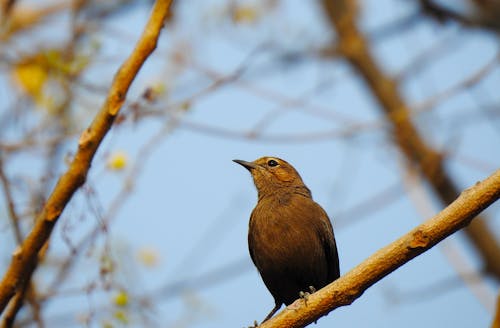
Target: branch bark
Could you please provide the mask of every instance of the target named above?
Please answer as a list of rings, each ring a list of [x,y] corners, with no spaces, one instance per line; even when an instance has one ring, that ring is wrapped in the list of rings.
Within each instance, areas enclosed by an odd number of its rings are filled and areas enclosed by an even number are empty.
[[[500,328],[500,294],[499,292],[497,299],[496,309],[495,312],[495,316],[494,316],[491,328]]]
[[[324,0],[323,5],[326,16],[337,33],[340,51],[343,55],[364,80],[378,102],[388,121],[392,126],[392,131],[395,142],[408,161],[416,167],[433,188],[435,192],[445,206],[453,201],[459,194],[459,189],[445,170],[442,155],[430,146],[426,142],[412,122],[410,109],[399,92],[397,83],[382,71],[370,50],[368,42],[356,25],[356,1],[350,0]],[[466,235],[481,256],[486,271],[500,281],[500,246],[495,237],[490,231],[484,219],[480,217],[464,230]]]
[[[17,247],[13,253],[11,262],[0,283],[0,313],[2,313],[9,302],[23,283],[31,278],[31,272],[36,264],[36,259],[40,250],[49,239],[53,228],[65,207],[71,199],[74,194],[85,181],[93,158],[100,144],[110,129],[124,101],[130,86],[143,64],[156,47],[160,32],[170,9],[172,0],[156,0],[147,24],[135,48],[116,73],[107,97],[103,105],[88,128],[81,134],[77,151],[67,171],[62,175],[54,188],[43,209],[38,215],[33,228],[21,245]]]
[[[259,326],[260,328],[281,327],[303,327],[317,320],[322,316],[341,306],[349,305],[362,295],[367,289],[386,276],[412,259],[428,250],[445,238],[467,225],[483,210],[500,198],[500,170],[498,170],[485,180],[462,192],[458,198],[442,211],[397,240],[378,251],[340,278],[308,297],[307,301],[300,299],[295,302],[273,318]]]

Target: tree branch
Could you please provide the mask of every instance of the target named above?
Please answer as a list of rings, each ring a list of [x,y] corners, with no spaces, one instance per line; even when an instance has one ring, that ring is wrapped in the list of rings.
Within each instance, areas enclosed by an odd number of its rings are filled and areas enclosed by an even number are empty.
[[[351,304],[365,292],[371,286],[415,257],[425,252],[444,239],[465,226],[479,213],[500,198],[500,170],[498,170],[485,180],[462,192],[458,198],[438,214],[412,230],[405,235],[378,251],[340,278],[308,297],[307,301],[301,299],[296,301],[275,317],[262,324],[259,328],[282,327],[303,327],[317,320],[338,307]]]
[[[470,26],[474,25],[473,21],[445,7],[435,3],[431,0],[420,0],[420,5],[423,13],[437,20],[438,22],[443,23],[452,20],[460,23],[466,26]]]
[[[10,183],[5,172],[4,165],[2,158],[0,156],[0,183],[3,188],[3,192],[5,195],[5,200],[7,207],[13,231],[14,231],[14,236],[17,244],[21,243],[22,239],[22,233],[20,227],[20,223],[21,221],[16,211]]]
[[[68,169],[60,178],[41,212],[37,217],[34,227],[21,245],[17,247],[13,254],[11,262],[0,284],[0,313],[2,313],[7,305],[23,282],[31,278],[30,272],[35,264],[38,252],[49,239],[53,228],[65,207],[78,189],[84,183],[93,158],[100,144],[111,127],[124,101],[129,88],[132,82],[145,61],[156,47],[158,38],[171,4],[172,0],[157,0],[154,5],[148,22],[134,50],[116,73],[107,97],[102,107],[90,125],[82,134],[79,140],[77,152]]]
[[[459,189],[445,170],[441,154],[428,145],[412,122],[410,109],[399,92],[397,83],[385,74],[376,62],[365,37],[356,26],[356,2],[352,0],[324,0],[323,5],[325,13],[333,28],[337,31],[338,43],[341,52],[344,56],[365,81],[371,91],[378,102],[387,120],[392,126],[392,132],[396,143],[409,162],[417,167],[420,172],[433,188],[435,192],[445,206],[453,201],[459,195]],[[486,224],[484,219],[479,218],[464,230],[467,236],[478,251],[484,263],[485,271],[493,275],[496,279],[500,281],[500,246]]]
[[[495,312],[495,316],[494,316],[491,328],[500,328],[500,294],[499,292],[497,299],[496,309]]]

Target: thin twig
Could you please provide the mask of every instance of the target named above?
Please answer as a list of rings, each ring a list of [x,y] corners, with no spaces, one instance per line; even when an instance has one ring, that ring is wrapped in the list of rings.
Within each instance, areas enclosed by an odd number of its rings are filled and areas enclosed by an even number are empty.
[[[21,244],[23,236],[20,227],[20,219],[16,211],[10,183],[5,173],[4,162],[1,155],[0,158],[0,181],[3,188],[4,193],[7,205],[9,216],[14,233],[15,239],[17,244]]]

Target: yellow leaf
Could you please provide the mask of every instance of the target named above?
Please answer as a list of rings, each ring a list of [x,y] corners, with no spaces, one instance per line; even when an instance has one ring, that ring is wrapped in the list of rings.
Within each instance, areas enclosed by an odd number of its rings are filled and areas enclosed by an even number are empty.
[[[114,327],[112,323],[108,321],[106,321],[102,323],[102,327],[105,328],[112,328]]]
[[[125,152],[121,151],[117,151],[112,154],[111,155],[108,160],[107,165],[110,170],[113,170],[118,171],[123,169],[126,167],[128,160],[127,154]]]
[[[125,291],[121,291],[114,297],[114,301],[115,305],[120,306],[118,307],[123,307],[127,306],[128,302],[128,295]]]
[[[126,312],[125,312],[121,310],[117,310],[116,312],[115,310],[114,316],[117,320],[124,324],[128,324],[129,322],[128,316],[127,316]]]
[[[36,103],[44,102],[44,95],[43,90],[48,78],[48,72],[46,67],[34,58],[29,60],[22,62],[16,64],[13,71],[13,75],[19,86],[26,94],[33,98]]]
[[[138,258],[140,262],[142,262],[145,266],[149,267],[153,267],[157,265],[159,261],[159,258],[158,253],[155,249],[151,248],[144,248],[138,251]]]
[[[233,21],[237,23],[254,23],[257,19],[259,14],[257,8],[253,6],[247,5],[237,5],[233,10],[232,14],[233,16]]]

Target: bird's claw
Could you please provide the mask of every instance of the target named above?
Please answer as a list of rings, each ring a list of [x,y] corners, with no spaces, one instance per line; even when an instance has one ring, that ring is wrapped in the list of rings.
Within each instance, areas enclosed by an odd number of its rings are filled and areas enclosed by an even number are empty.
[[[300,291],[299,293],[299,297],[304,300],[305,305],[307,306],[307,302],[310,295],[310,293],[308,292]]]
[[[307,302],[310,295],[316,292],[316,288],[315,290],[314,286],[308,286],[309,292],[300,291],[299,293],[299,297],[304,300],[305,305],[307,306]]]

